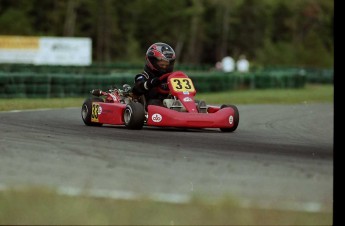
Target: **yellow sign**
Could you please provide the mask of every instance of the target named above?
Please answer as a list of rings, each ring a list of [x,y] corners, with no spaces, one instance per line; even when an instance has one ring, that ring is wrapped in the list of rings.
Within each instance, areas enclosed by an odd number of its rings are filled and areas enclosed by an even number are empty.
[[[39,39],[38,37],[26,36],[1,36],[0,34],[0,49],[38,49],[39,47]]]

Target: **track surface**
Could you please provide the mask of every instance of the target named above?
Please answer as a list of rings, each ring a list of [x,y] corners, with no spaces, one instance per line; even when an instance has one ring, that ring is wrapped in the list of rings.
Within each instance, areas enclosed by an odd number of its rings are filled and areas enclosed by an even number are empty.
[[[252,204],[275,208],[305,208],[312,211],[326,210],[332,212],[333,192],[333,104],[303,104],[299,105],[239,105],[240,121],[238,129],[233,133],[223,133],[218,130],[185,130],[171,128],[167,129],[147,127],[139,131],[128,130],[121,126],[88,127],[83,124],[79,108],[14,112],[0,112],[0,186],[42,185],[63,188],[74,188],[114,192],[125,195],[134,194],[175,198],[196,195],[201,195],[211,200],[215,200],[226,195],[233,197],[243,203]]]

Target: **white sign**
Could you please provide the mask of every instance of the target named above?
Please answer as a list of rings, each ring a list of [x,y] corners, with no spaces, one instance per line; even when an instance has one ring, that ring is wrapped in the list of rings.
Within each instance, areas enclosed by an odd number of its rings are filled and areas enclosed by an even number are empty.
[[[51,37],[4,36],[0,36],[0,63],[22,63],[40,65],[71,65],[84,66],[92,64],[92,42],[90,38]]]
[[[62,38],[42,37],[39,41],[39,48],[38,55],[33,63],[39,65],[41,64],[56,65],[56,64],[61,65],[90,65],[92,60],[91,59],[91,39],[87,38]]]

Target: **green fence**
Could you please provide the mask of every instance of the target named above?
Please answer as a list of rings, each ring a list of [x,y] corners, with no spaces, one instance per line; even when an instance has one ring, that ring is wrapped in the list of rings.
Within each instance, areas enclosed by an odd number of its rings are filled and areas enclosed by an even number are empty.
[[[143,63],[138,63],[116,62],[118,63],[106,64],[95,63],[89,66],[65,66],[43,65],[38,66],[29,64],[0,64],[0,73],[20,73],[43,74],[71,74],[75,75],[78,74],[83,75],[87,74],[94,75],[107,75],[115,73],[131,72],[134,73],[140,72],[143,68]],[[304,75],[307,83],[326,83],[330,84],[333,83],[333,68],[311,68],[275,66],[269,66],[271,67],[252,68],[251,72],[256,75],[261,74],[269,75],[274,77],[277,76],[277,80],[276,83],[281,84],[280,77],[285,77],[284,73],[288,75],[295,74]],[[175,64],[175,70],[185,71],[189,73],[193,73],[196,71],[203,73],[214,74],[212,70],[214,66],[210,65],[193,65]]]
[[[125,83],[132,83],[133,79],[133,76],[121,75],[123,76],[111,75],[90,75],[68,74],[43,74],[21,73],[0,73],[0,97],[44,97],[48,98],[53,97],[78,97],[87,95],[94,88],[108,89],[115,85],[121,85]]]
[[[11,73],[15,72],[36,73],[55,73],[78,74],[97,74],[101,75],[108,74],[115,72],[131,71],[135,72],[135,71],[139,72],[143,69],[144,63],[135,63],[117,62],[119,63],[105,64],[99,64],[95,63],[89,66],[69,66],[47,65],[43,65],[21,64],[0,64],[0,72],[6,72]],[[175,66],[175,70],[190,71],[209,71],[212,67],[209,65],[190,65],[179,64]]]
[[[307,83],[329,84],[333,84],[334,78],[334,70],[331,68],[313,68],[307,67],[303,68],[299,67],[287,67],[278,66],[274,67],[266,67],[259,70],[261,73],[270,74],[297,74],[304,75]]]
[[[89,94],[90,90],[98,88],[105,90],[115,86],[121,87],[125,83],[132,85],[134,80],[135,73],[125,72],[114,72],[110,74],[97,74],[63,73],[59,72],[51,73],[15,72],[0,72],[0,98],[25,97],[42,97],[46,98],[55,97],[81,97]],[[306,83],[306,75],[296,72],[272,72],[268,73],[263,72],[243,73],[227,73],[212,71],[208,72],[192,72],[186,73],[191,77],[198,92],[215,92],[229,90],[252,89],[281,88],[303,88]]]
[[[96,88],[105,90],[115,86],[121,86],[126,83],[132,85],[135,74],[142,71],[143,64],[136,64],[124,63],[120,62],[115,64],[94,64],[90,66],[53,66],[43,65],[39,66],[20,64],[0,64],[0,98],[25,97],[79,97],[88,95],[89,91]],[[236,72],[226,73],[218,71],[214,71],[210,65],[176,65],[175,69],[183,71],[191,77],[198,92],[213,92],[229,90],[254,89],[281,88],[303,88],[306,83],[333,83],[333,69],[302,68],[286,67],[267,67],[254,70],[249,73],[242,73]]]

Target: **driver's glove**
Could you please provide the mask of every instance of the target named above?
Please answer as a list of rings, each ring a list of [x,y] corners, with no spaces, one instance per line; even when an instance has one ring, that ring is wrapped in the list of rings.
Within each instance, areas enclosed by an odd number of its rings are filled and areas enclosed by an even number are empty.
[[[154,87],[156,87],[160,85],[161,84],[161,80],[158,78],[151,78],[145,82],[145,88],[150,89]]]
[[[160,85],[160,89],[161,88],[164,90],[168,90],[169,88],[168,89],[168,84],[167,83],[163,83]]]

